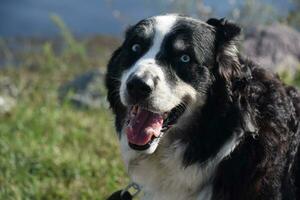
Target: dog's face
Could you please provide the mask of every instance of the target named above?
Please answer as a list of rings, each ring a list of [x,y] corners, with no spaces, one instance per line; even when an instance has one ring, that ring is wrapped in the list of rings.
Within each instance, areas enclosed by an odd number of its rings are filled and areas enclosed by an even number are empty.
[[[121,135],[121,137],[126,137],[129,147],[134,150],[141,151],[150,154],[155,151],[163,134],[167,134],[169,129],[177,123],[185,112],[194,105],[199,104],[205,100],[207,93],[215,78],[215,72],[216,60],[219,56],[216,52],[218,48],[216,41],[219,36],[216,25],[222,21],[214,20],[209,24],[201,21],[186,17],[175,15],[164,15],[143,20],[134,26],[128,29],[125,40],[119,49],[115,52],[110,61],[106,79],[106,83],[108,90],[108,99],[113,110],[116,116],[116,122],[117,130]],[[231,72],[226,71],[225,76]],[[228,54],[233,52],[227,51]]]

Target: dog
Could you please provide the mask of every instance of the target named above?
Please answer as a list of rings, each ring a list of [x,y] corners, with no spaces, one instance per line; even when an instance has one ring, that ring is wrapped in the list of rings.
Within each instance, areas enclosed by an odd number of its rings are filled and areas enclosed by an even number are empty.
[[[113,54],[108,64],[106,77],[107,97],[115,119],[115,126],[119,137],[122,156],[130,178],[142,188],[144,200],[245,200],[260,199],[264,200],[293,199],[300,199],[300,159],[299,146],[300,136],[299,132],[300,98],[298,91],[293,87],[287,86],[274,74],[241,55],[237,48],[241,27],[224,19],[210,19],[206,22],[186,16],[174,14],[166,14],[145,19],[128,28],[125,35],[125,40]]]

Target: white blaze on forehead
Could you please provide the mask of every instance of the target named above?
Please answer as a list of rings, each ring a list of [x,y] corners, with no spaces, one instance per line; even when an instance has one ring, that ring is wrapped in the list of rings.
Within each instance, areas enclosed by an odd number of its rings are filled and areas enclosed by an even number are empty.
[[[146,69],[147,71],[147,64],[144,63],[150,63],[154,64],[155,62],[155,58],[158,53],[160,50],[164,39],[169,32],[171,32],[172,28],[174,25],[176,21],[177,16],[175,15],[163,15],[161,16],[157,16],[153,18],[154,22],[154,37],[152,46],[151,46],[146,54],[139,59],[133,68],[137,75],[141,73],[142,74]]]
[[[173,26],[174,26],[177,17],[174,15],[166,15],[162,16],[158,16],[154,18],[155,22],[155,33],[154,38],[153,45],[150,50],[149,53],[153,53],[152,52],[157,54],[161,47],[163,40],[167,34],[171,31]]]
[[[154,22],[154,30],[155,32],[152,46],[150,48],[146,54],[142,57],[140,58],[136,64],[137,65],[141,64],[141,62],[145,62],[145,61],[149,62],[149,59],[154,60],[156,55],[160,51],[162,43],[166,35],[171,32],[172,28],[174,25],[176,21],[177,16],[175,15],[164,15],[160,16],[157,16],[153,18]]]

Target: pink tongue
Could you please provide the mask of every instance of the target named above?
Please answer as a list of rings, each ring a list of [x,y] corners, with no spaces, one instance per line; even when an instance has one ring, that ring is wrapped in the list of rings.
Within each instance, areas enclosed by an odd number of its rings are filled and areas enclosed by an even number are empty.
[[[136,107],[131,110],[131,112],[129,118],[129,123],[126,128],[127,137],[129,142],[136,145],[144,145],[151,141],[152,136],[158,137],[160,134],[161,129],[163,124],[163,118],[161,115],[139,108],[138,107],[136,113],[133,113],[136,111],[133,111]]]

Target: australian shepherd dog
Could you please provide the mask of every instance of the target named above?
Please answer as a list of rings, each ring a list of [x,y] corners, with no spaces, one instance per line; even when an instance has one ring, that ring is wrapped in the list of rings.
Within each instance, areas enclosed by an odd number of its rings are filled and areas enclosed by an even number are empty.
[[[121,152],[130,178],[143,189],[143,200],[277,200],[281,199],[290,200],[300,199],[300,155],[299,151],[300,129],[299,123],[300,111],[300,95],[294,87],[287,86],[274,74],[240,55],[236,45],[242,28],[224,19],[210,19],[206,22],[185,16],[168,14],[145,19],[128,28],[125,35],[125,40],[113,54],[108,64],[106,79],[106,85],[108,92],[108,99],[115,118],[115,126],[119,137]]]

